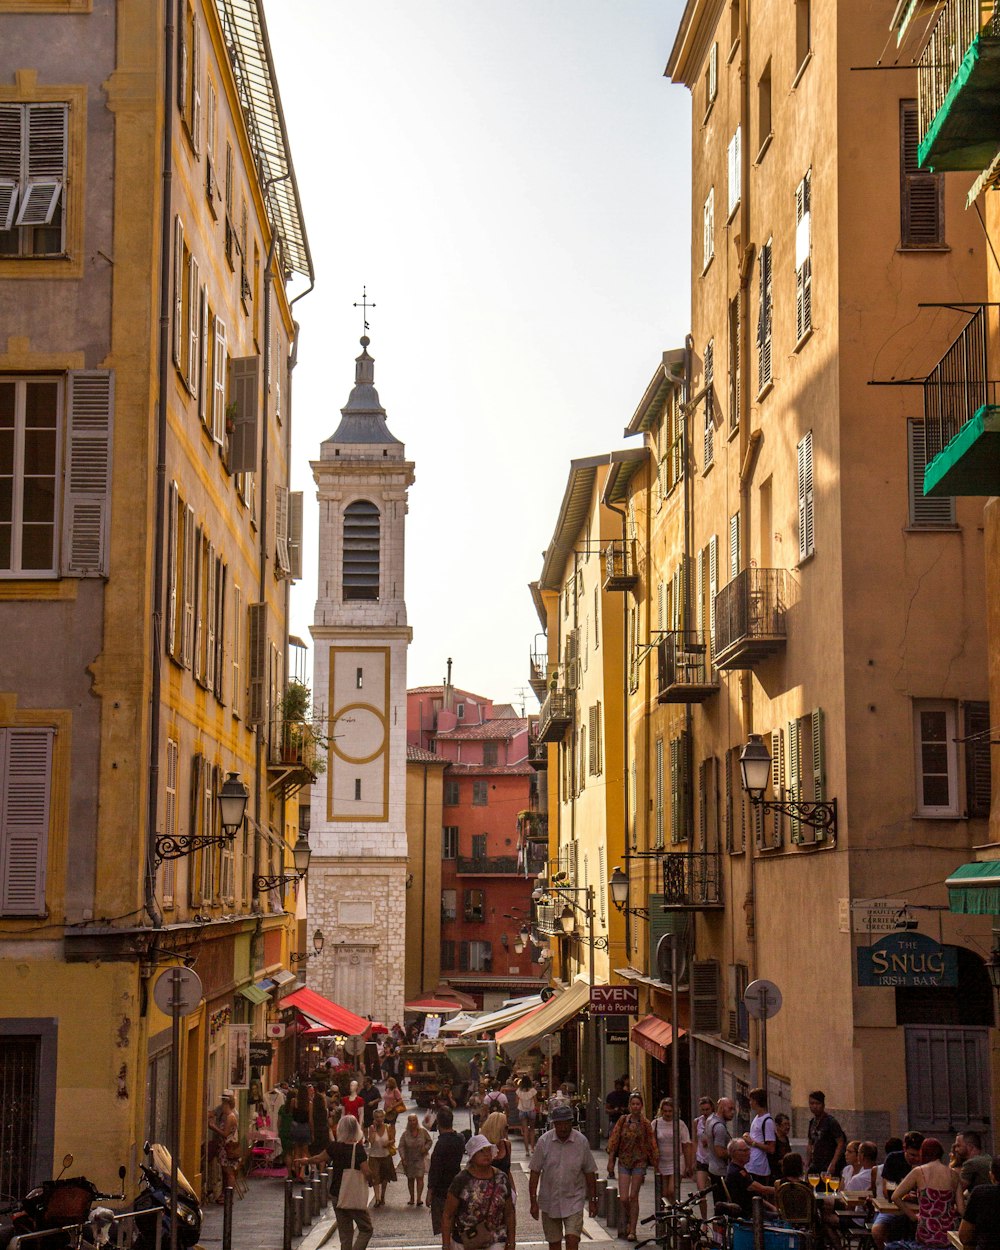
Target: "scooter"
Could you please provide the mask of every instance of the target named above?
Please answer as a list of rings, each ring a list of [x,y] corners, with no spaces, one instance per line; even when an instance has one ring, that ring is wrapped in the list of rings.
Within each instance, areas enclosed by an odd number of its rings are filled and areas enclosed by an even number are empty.
[[[157,1218],[161,1225],[161,1248],[170,1245],[171,1167],[171,1154],[163,1145],[146,1141],[143,1148],[147,1161],[139,1163],[144,1187],[133,1203],[135,1233],[132,1250],[156,1250]],[[178,1232],[178,1245],[186,1250],[198,1242],[202,1225],[202,1212],[197,1196],[179,1168],[177,1174],[178,1197],[177,1202]]]
[[[99,1199],[118,1200],[125,1198],[124,1192],[117,1194],[101,1193],[87,1177],[64,1178],[63,1173],[73,1164],[74,1156],[69,1154],[64,1156],[62,1169],[57,1177],[34,1188],[17,1203],[6,1208],[12,1222],[10,1227],[0,1230],[0,1250],[6,1250],[15,1237],[50,1231],[50,1235],[31,1238],[24,1250],[66,1250],[82,1241],[91,1242],[93,1232],[86,1227],[93,1203]],[[119,1178],[123,1182],[127,1171],[124,1166],[119,1169]]]

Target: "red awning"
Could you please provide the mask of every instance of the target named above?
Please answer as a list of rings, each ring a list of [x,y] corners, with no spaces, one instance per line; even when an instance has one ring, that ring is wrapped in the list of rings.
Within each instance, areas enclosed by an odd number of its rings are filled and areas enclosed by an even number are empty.
[[[282,1007],[294,1007],[309,1020],[312,1027],[305,1031],[311,1034],[334,1033],[346,1035],[368,1035],[371,1027],[370,1021],[351,1012],[307,987],[303,987],[280,1001]]]
[[[446,999],[429,996],[424,998],[409,1001],[404,1004],[404,1010],[411,1012],[431,1013],[456,1012],[462,1010],[461,1006],[455,999]]]
[[[671,1024],[654,1015],[648,1015],[631,1028],[631,1041],[662,1063],[667,1061],[667,1049],[673,1041],[673,1032]],[[685,1029],[679,1028],[678,1036],[685,1035]]]

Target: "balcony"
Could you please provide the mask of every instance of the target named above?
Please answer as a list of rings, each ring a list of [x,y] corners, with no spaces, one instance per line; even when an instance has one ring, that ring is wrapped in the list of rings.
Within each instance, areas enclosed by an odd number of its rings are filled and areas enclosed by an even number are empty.
[[[549,903],[538,903],[535,909],[535,927],[542,936],[563,936],[563,930],[559,920],[556,905]],[[559,905],[558,912],[562,912],[562,904]]]
[[[548,659],[547,652],[531,652],[529,656],[529,685],[536,697],[541,702],[544,698],[548,688]]]
[[[548,748],[546,742],[536,740],[532,740],[529,744],[528,749],[528,764],[538,772],[547,770],[548,766]]]
[[[926,463],[923,482],[924,496],[988,496],[1000,493],[1000,407],[996,403],[998,380],[990,378],[988,343],[996,340],[1000,319],[997,308],[979,307],[924,383],[924,423]]]
[[[539,717],[538,743],[560,742],[573,721],[575,700],[573,692],[565,690],[553,690],[542,705]]]
[[[283,719],[273,722],[270,727],[267,755],[268,789],[286,800],[316,780],[317,766],[320,762],[322,743],[313,724],[307,721]]]
[[[723,907],[722,888],[721,855],[716,852],[669,852],[662,855],[661,864],[663,881],[662,900],[664,909],[674,911],[695,911],[719,909]]]
[[[517,831],[524,841],[548,844],[548,819],[547,814],[533,810],[524,810],[518,814],[517,823]]]
[[[674,631],[666,635],[657,645],[658,692],[657,699],[659,703],[700,703],[718,691],[719,683],[709,657],[709,648],[706,633],[699,631]]]
[[[491,875],[523,875],[517,856],[480,856],[466,857],[458,856],[457,861],[457,874],[478,876]]]
[[[715,651],[713,662],[717,669],[752,669],[761,661],[784,647],[786,640],[786,613],[789,589],[787,571],[778,569],[747,568],[715,595]]]
[[[1000,145],[1000,16],[993,0],[946,0],[921,57],[918,69],[919,137],[918,163],[936,172],[954,170],[982,170],[993,160]]]
[[[630,540],[612,540],[606,547],[603,553],[604,571],[603,587],[605,591],[625,591],[635,586],[638,579],[635,554],[635,543]]]

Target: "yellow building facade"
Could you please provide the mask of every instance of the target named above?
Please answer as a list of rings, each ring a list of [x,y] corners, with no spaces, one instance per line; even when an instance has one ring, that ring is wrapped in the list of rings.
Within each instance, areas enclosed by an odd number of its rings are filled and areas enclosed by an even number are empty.
[[[289,397],[295,340],[288,282],[313,275],[260,7],[256,2],[116,5],[104,0],[43,4],[0,2],[0,124],[6,143],[0,194],[0,407],[11,492],[0,525],[0,609],[7,641],[0,664],[0,1064],[21,1083],[31,1115],[1,1166],[0,1189],[16,1194],[51,1175],[53,1159],[70,1150],[79,1170],[110,1186],[112,1163],[134,1168],[143,1138],[166,1139],[170,1024],[153,1003],[152,986],[164,969],[181,962],[198,973],[204,994],[180,1031],[181,1165],[192,1180],[203,1176],[206,1113],[227,1085],[239,1087],[242,1107],[280,1068],[247,1064],[246,1043],[279,1018],[281,987],[293,985],[294,886],[280,879],[299,828],[295,792],[312,775],[308,717],[286,717],[288,587],[301,568],[300,501],[288,491],[291,420]],[[228,774],[238,773],[248,791],[247,813],[233,837],[222,838],[220,792]]]

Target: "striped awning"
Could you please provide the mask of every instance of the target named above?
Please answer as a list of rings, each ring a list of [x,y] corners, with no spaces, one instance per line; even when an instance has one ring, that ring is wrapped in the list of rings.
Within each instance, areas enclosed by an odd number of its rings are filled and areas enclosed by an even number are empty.
[[[975,861],[960,866],[945,882],[949,897],[949,909],[954,913],[980,915],[1000,915],[1000,861]]]
[[[667,1048],[673,1043],[674,1037],[672,1025],[655,1015],[648,1015],[631,1028],[631,1041],[662,1063],[667,1062]],[[684,1036],[685,1030],[679,1027],[678,1036]]]

